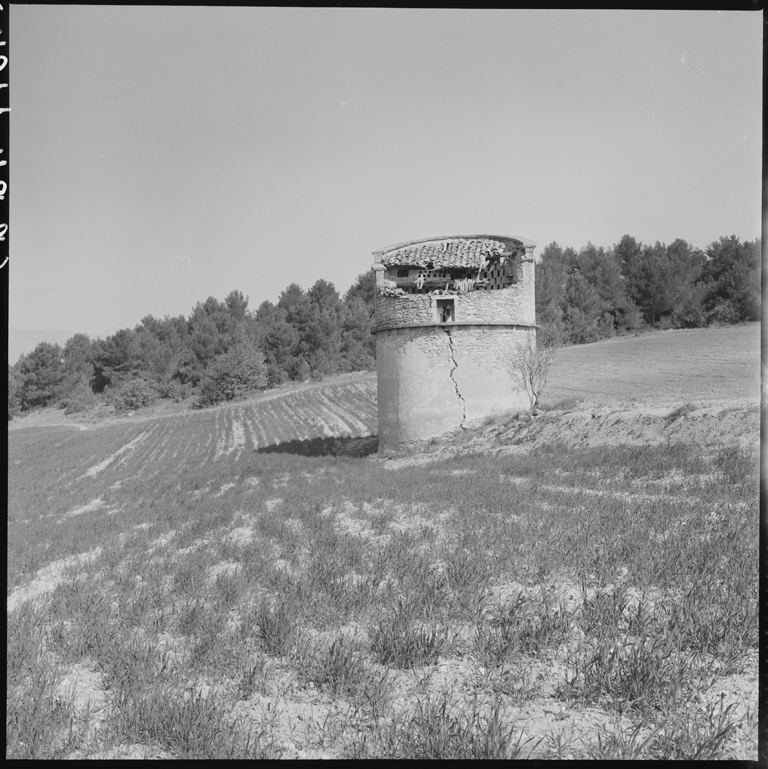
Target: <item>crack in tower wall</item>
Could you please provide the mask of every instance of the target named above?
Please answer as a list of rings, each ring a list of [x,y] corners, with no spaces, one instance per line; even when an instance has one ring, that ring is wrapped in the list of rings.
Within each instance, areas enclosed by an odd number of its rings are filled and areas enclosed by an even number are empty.
[[[448,337],[449,347],[453,366],[449,373],[449,375],[454,385],[456,393],[462,407],[462,419],[460,425],[461,429],[466,429],[464,423],[466,420],[466,404],[459,390],[458,385],[453,375],[458,365],[454,355],[453,341],[450,328],[443,328]]]

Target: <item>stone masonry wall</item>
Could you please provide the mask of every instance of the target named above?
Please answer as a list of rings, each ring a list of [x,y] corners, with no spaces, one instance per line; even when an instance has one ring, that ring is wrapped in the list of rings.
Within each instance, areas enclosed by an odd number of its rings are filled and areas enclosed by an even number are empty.
[[[397,297],[377,296],[375,302],[376,329],[420,325],[430,325],[436,322],[434,304],[437,299],[455,297],[455,323],[499,323],[517,325],[533,325],[535,321],[535,304],[533,274],[533,261],[524,261],[521,265],[519,282],[503,290],[479,291],[453,295],[416,294]]]
[[[431,309],[429,296],[415,294],[396,297],[377,296],[375,300],[375,328],[399,327],[411,325],[417,325],[434,323],[434,317]]]
[[[534,263],[531,257],[520,262],[518,282],[504,289],[454,294],[419,294],[390,297],[377,295],[375,302],[375,318],[378,397],[379,447],[384,452],[406,444],[416,444],[463,427],[491,415],[529,408],[530,402],[512,361],[517,351],[535,331]],[[437,300],[453,298],[455,312],[453,321],[438,323]],[[384,285],[386,267],[379,262],[374,265],[377,287]]]
[[[427,440],[494,414],[528,408],[530,404],[511,363],[516,350],[535,329],[500,327],[454,326],[446,325],[380,331],[376,337],[376,349],[378,381],[379,447],[384,452],[403,443]]]

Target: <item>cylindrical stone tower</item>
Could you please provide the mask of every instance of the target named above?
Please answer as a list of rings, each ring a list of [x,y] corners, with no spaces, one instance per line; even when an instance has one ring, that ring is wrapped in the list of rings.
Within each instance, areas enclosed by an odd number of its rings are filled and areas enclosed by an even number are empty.
[[[421,442],[464,426],[473,421],[501,412],[526,409],[531,405],[513,361],[518,349],[536,334],[533,251],[535,243],[520,237],[480,235],[432,238],[404,243],[374,252],[376,287],[375,312],[379,449],[385,452],[404,444]]]

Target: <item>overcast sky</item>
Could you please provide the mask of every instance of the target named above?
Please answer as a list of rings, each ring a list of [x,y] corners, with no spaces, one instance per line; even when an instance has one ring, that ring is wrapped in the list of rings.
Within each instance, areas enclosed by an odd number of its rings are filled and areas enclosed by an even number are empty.
[[[293,281],[308,289],[319,277],[333,282],[341,293],[372,264],[372,251],[400,241],[451,234],[521,235],[538,242],[537,253],[551,241],[579,249],[589,241],[607,248],[628,233],[644,243],[682,238],[701,248],[724,234],[754,240],[761,228],[762,20],[761,12],[512,11],[10,5],[10,327],[67,330],[103,337],[136,324],[145,316],[187,315],[197,302],[241,289],[254,309]]]

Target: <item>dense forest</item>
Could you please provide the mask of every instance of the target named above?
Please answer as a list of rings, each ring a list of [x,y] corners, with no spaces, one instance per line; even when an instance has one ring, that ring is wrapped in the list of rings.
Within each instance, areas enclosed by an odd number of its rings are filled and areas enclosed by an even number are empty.
[[[281,294],[276,304],[265,300],[254,310],[248,309],[248,298],[235,289],[221,302],[212,297],[196,305],[188,317],[143,318],[133,329],[122,329],[102,340],[75,333],[63,347],[43,342],[9,368],[9,416],[38,407],[57,406],[69,413],[88,410],[103,401],[120,410],[134,410],[162,397],[179,401],[189,398],[199,408],[292,380],[301,381],[374,367],[373,311],[375,292],[373,272],[361,274],[342,298],[332,283],[320,279],[307,291],[292,283]],[[760,320],[761,305],[761,242],[742,242],[735,236],[723,237],[702,251],[679,239],[670,244],[642,244],[628,235],[607,250],[589,243],[579,251],[553,243],[544,248],[536,263],[536,322],[561,344],[585,343],[646,328],[689,328]]]

